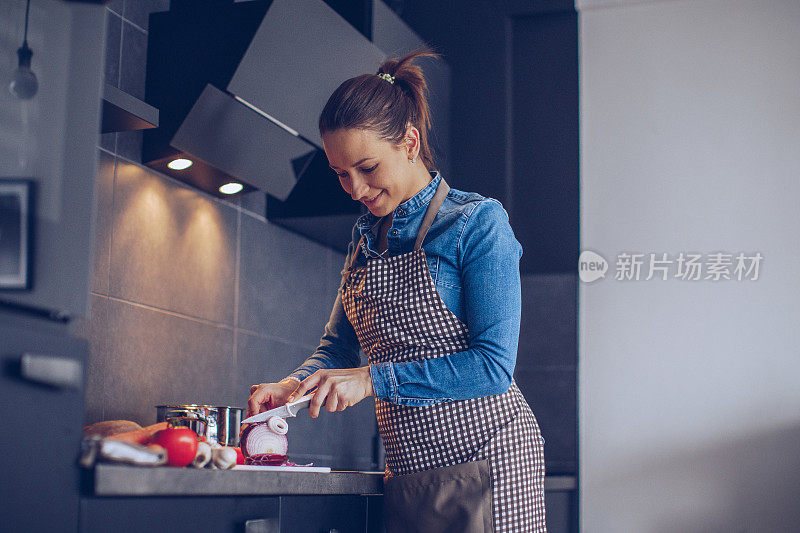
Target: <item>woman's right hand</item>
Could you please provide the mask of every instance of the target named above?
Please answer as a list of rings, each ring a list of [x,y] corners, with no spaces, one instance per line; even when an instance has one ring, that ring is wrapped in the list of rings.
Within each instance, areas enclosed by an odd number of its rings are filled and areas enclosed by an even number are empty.
[[[287,378],[276,383],[263,383],[251,386],[246,418],[258,414],[267,410],[279,407],[287,403],[287,398],[299,387],[299,381],[291,378]],[[249,424],[243,424],[241,428],[240,435],[244,430]]]

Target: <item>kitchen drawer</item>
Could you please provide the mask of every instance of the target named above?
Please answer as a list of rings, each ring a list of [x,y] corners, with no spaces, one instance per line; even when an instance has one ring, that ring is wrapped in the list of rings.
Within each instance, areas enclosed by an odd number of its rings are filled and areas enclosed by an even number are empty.
[[[286,496],[281,499],[281,533],[327,533],[333,529],[338,533],[362,533],[366,531],[369,502],[368,497],[353,495],[317,495],[313,496]],[[379,533],[380,529],[373,529],[374,533]]]
[[[552,491],[546,492],[546,525],[548,533],[578,533],[577,500],[577,491],[571,490],[569,491]]]
[[[80,533],[112,532],[117,533],[132,533],[168,531],[174,533],[245,533],[245,522],[262,520],[274,527],[265,531],[273,533],[280,519],[280,497],[169,497],[153,498],[131,497],[120,498],[82,497],[80,505]]]
[[[334,530],[341,533],[380,533],[382,526],[380,510],[382,496],[334,495],[321,496],[219,497],[83,497],[80,504],[80,533],[106,532],[123,533],[169,531],[173,533],[325,533]]]

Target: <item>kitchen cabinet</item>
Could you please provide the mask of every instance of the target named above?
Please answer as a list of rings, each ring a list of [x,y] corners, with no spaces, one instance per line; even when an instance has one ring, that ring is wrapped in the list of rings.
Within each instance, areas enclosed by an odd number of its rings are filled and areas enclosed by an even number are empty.
[[[6,433],[2,439],[0,498],[2,502],[2,531],[67,531],[71,533],[77,531],[79,483],[77,463],[84,412],[83,376],[88,350],[87,342],[64,334],[55,326],[0,311],[0,367],[2,371],[0,390],[0,404],[3,410],[3,428]]]
[[[80,533],[114,531],[118,533],[146,531],[163,531],[195,533],[209,532],[286,533],[314,533],[331,531],[360,533],[381,531],[382,473],[342,472],[321,473],[230,471],[160,467],[152,468],[99,464],[93,470],[84,472],[84,491],[80,503]]]
[[[368,529],[368,510],[380,506],[380,496],[336,495],[312,496],[230,497],[111,498],[87,497],[81,499],[80,514],[80,533],[111,531],[118,533],[150,531],[169,531],[173,533],[317,533],[335,530],[339,533],[380,532],[381,524],[374,519]]]
[[[548,533],[575,533],[579,532],[578,521],[578,502],[577,481],[575,476],[548,476],[545,480],[546,524]]]

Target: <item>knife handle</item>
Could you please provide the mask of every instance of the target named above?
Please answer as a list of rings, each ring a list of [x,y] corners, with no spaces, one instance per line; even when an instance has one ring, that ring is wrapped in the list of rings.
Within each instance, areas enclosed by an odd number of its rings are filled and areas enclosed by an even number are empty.
[[[305,409],[309,407],[310,402],[314,395],[314,393],[303,396],[297,400],[288,404],[286,404],[286,408],[290,416],[295,417],[300,410]]]

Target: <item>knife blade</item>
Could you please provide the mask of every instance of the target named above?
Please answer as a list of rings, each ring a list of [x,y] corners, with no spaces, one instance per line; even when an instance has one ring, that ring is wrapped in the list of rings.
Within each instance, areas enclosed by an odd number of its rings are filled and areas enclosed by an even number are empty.
[[[296,417],[298,412],[309,407],[310,402],[315,393],[311,393],[302,397],[294,402],[290,402],[280,407],[269,410],[252,416],[242,420],[241,424],[261,422],[266,420],[272,416],[278,416],[283,418],[292,417]]]

